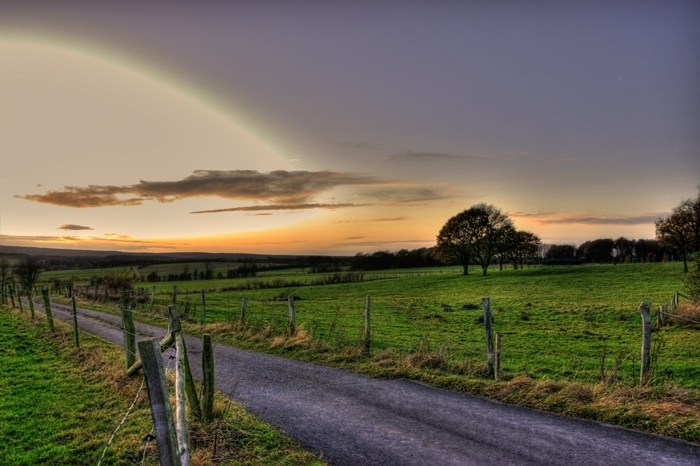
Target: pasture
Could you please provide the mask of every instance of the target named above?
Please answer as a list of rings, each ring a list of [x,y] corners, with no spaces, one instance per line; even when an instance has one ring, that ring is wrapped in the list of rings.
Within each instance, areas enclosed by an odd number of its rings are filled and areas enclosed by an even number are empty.
[[[200,315],[200,290],[206,290],[206,323],[232,323],[239,319],[242,299],[247,298],[247,327],[263,331],[270,337],[285,335],[287,325],[287,295],[295,296],[296,323],[315,341],[324,343],[315,350],[325,355],[357,346],[364,326],[365,295],[370,295],[372,302],[372,352],[439,353],[461,372],[477,373],[485,363],[484,335],[481,297],[490,296],[494,315],[494,331],[502,334],[502,369],[507,376],[525,374],[532,378],[595,383],[604,378],[632,383],[639,378],[641,321],[638,308],[641,301],[652,301],[652,311],[670,300],[675,291],[681,289],[681,267],[677,262],[559,267],[535,267],[522,270],[492,270],[487,278],[479,275],[462,276],[454,269],[391,270],[365,273],[362,281],[314,286],[330,274],[310,274],[301,269],[267,271],[254,278],[136,284],[156,291],[152,317],[164,316],[174,285],[178,286],[178,309],[196,322]],[[700,340],[697,328],[676,324],[654,332],[654,375],[656,383],[667,382],[690,388],[700,388]],[[293,348],[283,345],[274,347],[234,331],[222,335],[239,345],[266,351],[293,353]],[[136,306],[141,318],[148,319],[149,302]],[[41,280],[47,281],[70,272],[53,272],[42,275]],[[298,357],[314,359],[313,351],[307,347]],[[89,271],[82,271],[81,277],[89,277]]]

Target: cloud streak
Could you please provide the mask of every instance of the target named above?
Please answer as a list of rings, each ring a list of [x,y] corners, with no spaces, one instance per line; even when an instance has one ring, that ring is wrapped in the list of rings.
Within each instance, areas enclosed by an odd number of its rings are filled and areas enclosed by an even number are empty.
[[[536,224],[545,225],[570,224],[591,225],[638,225],[654,223],[655,219],[668,215],[668,213],[646,213],[641,215],[631,216],[626,215],[614,216],[598,214],[593,212],[573,212],[569,213],[561,212],[543,212],[535,213],[515,212],[510,215],[515,218],[521,218],[528,219]]]
[[[214,213],[229,212],[249,212],[268,211],[291,210],[297,210],[320,209],[332,210],[341,208],[358,207],[366,206],[369,204],[357,204],[347,203],[331,204],[309,203],[299,203],[295,204],[284,204],[264,205],[244,206],[240,207],[206,210],[190,212],[192,214]]]
[[[421,160],[432,161],[467,160],[515,160],[520,157],[526,155],[525,153],[518,154],[512,153],[508,153],[504,155],[491,155],[469,154],[459,154],[425,151],[415,151],[407,150],[389,156],[387,160]]]
[[[89,230],[93,230],[93,228],[92,227],[73,224],[63,224],[56,229],[59,230],[72,231]]]
[[[168,203],[187,198],[208,197],[242,200],[271,201],[280,204],[300,204],[325,191],[342,186],[365,186],[389,184],[385,181],[366,174],[325,171],[289,171],[279,170],[266,173],[250,170],[217,171],[213,170],[195,170],[193,174],[181,180],[173,181],[148,181],[140,180],[138,184],[122,186],[98,185],[89,185],[85,187],[67,186],[60,190],[51,190],[44,194],[15,195],[15,197],[31,201],[68,207],[81,208],[113,206],[129,206],[140,205],[146,201]]]

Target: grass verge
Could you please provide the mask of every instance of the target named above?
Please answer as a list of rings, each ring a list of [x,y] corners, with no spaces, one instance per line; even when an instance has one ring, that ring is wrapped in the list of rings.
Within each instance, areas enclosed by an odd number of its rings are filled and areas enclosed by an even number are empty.
[[[58,465],[97,464],[112,433],[124,416],[139,390],[143,378],[124,376],[122,352],[114,346],[83,333],[80,349],[74,348],[71,334],[64,325],[52,334],[39,325],[40,320],[30,321],[25,315],[3,308],[0,312],[0,337],[4,343],[0,349],[0,452],[4,464],[23,465],[47,464]],[[263,423],[221,394],[217,394],[214,422],[206,424],[190,421],[193,465],[225,464],[230,465],[261,464],[294,465],[325,464],[322,460],[308,452],[269,425]],[[145,455],[145,464],[158,465],[154,442],[144,443],[144,437],[151,431],[152,422],[145,388],[140,394],[129,416],[106,451],[102,465],[140,464]]]

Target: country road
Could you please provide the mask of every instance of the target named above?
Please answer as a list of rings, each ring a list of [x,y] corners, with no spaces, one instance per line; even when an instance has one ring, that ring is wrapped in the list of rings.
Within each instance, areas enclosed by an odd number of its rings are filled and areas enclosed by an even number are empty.
[[[261,419],[280,428],[289,436],[334,465],[614,465],[700,465],[700,445],[617,427],[519,407],[465,394],[443,390],[407,380],[379,380],[336,369],[216,344],[215,349],[216,387],[226,394],[236,387],[233,398]],[[118,345],[123,345],[120,316],[79,308],[79,328]],[[201,379],[201,339],[188,336],[186,342],[194,376]],[[135,322],[139,339],[160,338],[166,334],[166,329]],[[62,320],[71,319],[68,307],[54,304],[54,316]]]

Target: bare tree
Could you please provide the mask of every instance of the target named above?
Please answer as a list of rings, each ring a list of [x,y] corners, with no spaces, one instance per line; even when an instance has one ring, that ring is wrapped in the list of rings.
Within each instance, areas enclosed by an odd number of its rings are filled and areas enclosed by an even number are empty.
[[[464,211],[449,219],[440,231],[437,237],[437,249],[442,256],[456,259],[462,266],[464,275],[468,274],[468,267],[470,260],[482,266],[482,275],[487,275],[488,268],[512,225],[511,221],[508,216],[492,205],[480,203]]]
[[[31,291],[38,278],[40,272],[41,266],[40,262],[34,256],[28,256],[23,259],[15,266],[13,271],[18,280],[19,283],[25,291]]]
[[[682,259],[684,272],[688,272],[688,258],[695,252],[700,251],[700,192],[695,199],[688,199],[684,200],[677,206],[673,210],[671,215],[663,219],[656,220],[656,231],[657,239],[664,245],[679,255]]]

